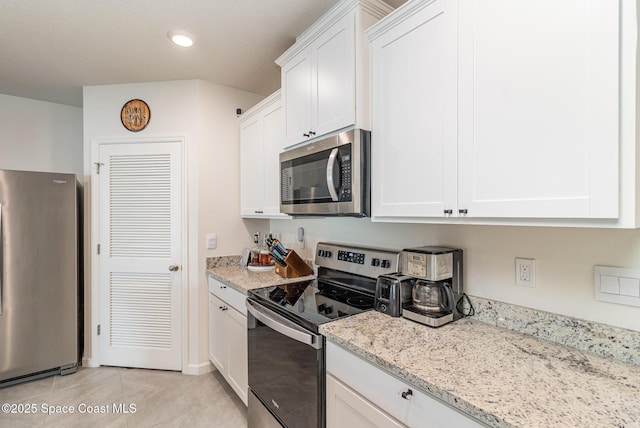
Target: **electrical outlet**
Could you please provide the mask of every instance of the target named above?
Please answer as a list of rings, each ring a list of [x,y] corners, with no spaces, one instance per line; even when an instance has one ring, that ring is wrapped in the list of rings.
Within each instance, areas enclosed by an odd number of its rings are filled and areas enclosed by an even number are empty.
[[[516,258],[515,268],[516,274],[516,284],[519,285],[529,287],[535,287],[535,259]]]

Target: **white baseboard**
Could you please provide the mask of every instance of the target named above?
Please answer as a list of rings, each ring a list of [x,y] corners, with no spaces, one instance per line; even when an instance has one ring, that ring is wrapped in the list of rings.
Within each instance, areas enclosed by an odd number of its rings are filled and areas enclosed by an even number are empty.
[[[83,357],[82,360],[82,367],[92,368],[96,368],[99,367],[99,363],[98,365],[91,357]]]
[[[209,361],[207,361],[196,365],[192,364],[188,365],[186,369],[183,373],[189,375],[200,375],[208,373],[216,369]]]

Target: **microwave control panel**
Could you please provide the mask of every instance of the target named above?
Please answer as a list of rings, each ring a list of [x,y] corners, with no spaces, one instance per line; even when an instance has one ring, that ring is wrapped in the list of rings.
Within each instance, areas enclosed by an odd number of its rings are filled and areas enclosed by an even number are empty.
[[[340,173],[341,173],[339,198],[341,202],[352,201],[352,173],[351,150],[351,144],[339,148],[340,164]]]

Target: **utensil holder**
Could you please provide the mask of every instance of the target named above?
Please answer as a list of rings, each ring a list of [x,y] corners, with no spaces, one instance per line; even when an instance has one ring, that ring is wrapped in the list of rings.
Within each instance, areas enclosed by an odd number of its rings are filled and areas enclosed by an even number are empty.
[[[287,266],[282,266],[278,264],[275,265],[275,272],[279,275],[284,278],[292,278],[304,276],[311,275],[313,274],[313,270],[305,263],[295,251],[289,250],[286,257],[283,259]]]

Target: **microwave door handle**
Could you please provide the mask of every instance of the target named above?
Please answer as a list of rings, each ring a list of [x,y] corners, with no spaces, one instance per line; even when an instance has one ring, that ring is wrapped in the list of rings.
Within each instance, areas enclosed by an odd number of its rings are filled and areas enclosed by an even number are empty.
[[[339,198],[335,188],[336,187],[333,178],[334,172],[334,168],[336,164],[336,160],[339,152],[338,148],[334,148],[331,153],[328,160],[326,172],[327,185],[333,202],[339,202]]]
[[[277,315],[272,313],[268,314],[261,310],[261,306],[247,299],[245,304],[247,309],[251,315],[268,327],[290,338],[302,343],[310,346],[316,349],[320,349],[322,346],[321,341],[319,341],[317,337],[309,333],[303,332],[285,325],[280,322],[275,318],[282,318]]]

